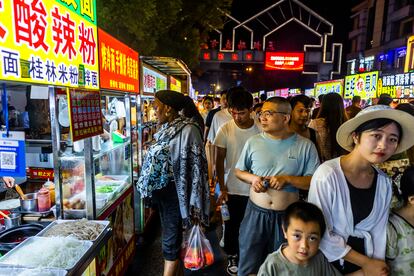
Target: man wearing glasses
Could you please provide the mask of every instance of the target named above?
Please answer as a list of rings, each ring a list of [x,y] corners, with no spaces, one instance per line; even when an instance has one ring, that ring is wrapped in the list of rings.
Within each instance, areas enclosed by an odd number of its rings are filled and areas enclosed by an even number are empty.
[[[239,237],[240,251],[238,274],[242,276],[256,274],[268,254],[278,249],[284,241],[282,227],[282,217],[287,206],[298,200],[298,189],[309,189],[311,176],[319,165],[318,153],[314,144],[309,140],[293,132],[289,127],[291,108],[289,101],[281,97],[272,97],[265,102],[259,116],[263,132],[250,138],[246,143],[236,166],[235,175],[241,180],[251,185],[249,200],[243,220],[241,224]]]

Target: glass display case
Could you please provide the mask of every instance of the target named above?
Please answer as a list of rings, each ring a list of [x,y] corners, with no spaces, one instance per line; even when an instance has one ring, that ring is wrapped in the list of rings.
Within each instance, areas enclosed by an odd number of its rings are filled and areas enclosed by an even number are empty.
[[[57,186],[57,212],[58,216],[65,219],[86,217],[90,219],[100,218],[111,209],[116,207],[118,200],[132,185],[132,174],[130,104],[129,94],[101,94],[101,101],[103,128],[103,134],[73,142],[68,127],[67,118],[68,114],[67,107],[67,95],[58,91],[54,96],[55,107],[50,108],[59,116],[51,123],[55,125],[52,132],[54,144],[55,166],[61,168],[55,175]]]

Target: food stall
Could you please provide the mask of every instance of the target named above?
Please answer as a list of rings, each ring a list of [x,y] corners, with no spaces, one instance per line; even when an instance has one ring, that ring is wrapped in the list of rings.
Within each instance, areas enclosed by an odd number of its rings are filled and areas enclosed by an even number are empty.
[[[138,152],[138,164],[141,168],[143,158],[147,149],[153,141],[153,136],[157,130],[157,123],[153,104],[155,92],[159,90],[168,89],[178,91],[185,94],[189,94],[191,87],[191,72],[184,63],[179,59],[168,57],[140,56],[140,70],[141,74],[140,87],[140,97],[136,99],[138,111],[136,121],[138,122],[137,133],[139,143]],[[141,233],[145,232],[146,228],[154,213],[152,209],[147,207],[142,199],[138,195],[135,199],[135,229],[137,233]],[[134,174],[134,177],[138,178],[138,174]]]
[[[39,231],[30,235],[35,237],[23,236],[15,237],[21,242],[0,259],[1,271],[8,271],[10,275],[16,275],[21,272],[31,275],[80,275],[95,275],[95,258],[112,235],[109,223],[93,221],[95,212],[94,191],[91,169],[86,165],[93,157],[91,137],[103,132],[100,105],[99,76],[95,1],[89,1],[90,6],[80,1],[45,1],[39,0],[12,4],[11,1],[1,1],[0,18],[0,79],[2,86],[2,113],[7,115],[2,119],[6,126],[6,132],[11,129],[12,139],[15,132],[21,132],[24,142],[16,137],[17,147],[24,150],[24,154],[17,154],[13,158],[7,157],[9,171],[19,168],[28,174],[20,181],[23,194],[20,201],[10,189],[1,193],[1,203],[9,202],[7,208],[4,203],[0,209],[19,214],[24,228],[28,228],[27,224],[33,222],[41,228],[53,221],[61,223],[58,227],[71,228],[72,232],[64,231],[50,236],[41,237]],[[98,229],[93,236],[85,236],[67,239],[67,235],[76,234],[87,228],[86,224],[74,225],[75,221],[68,221],[65,225],[54,217],[63,218],[87,217],[86,223]],[[30,17],[18,16],[18,11],[24,8]],[[20,226],[1,232],[9,234]],[[2,218],[2,225],[7,226],[8,218]],[[65,22],[69,23],[63,34],[62,27]],[[48,233],[53,222],[42,233]],[[22,155],[25,160],[24,166],[20,163]],[[26,28],[27,24],[31,24],[33,28]],[[6,110],[12,114],[9,119]],[[12,206],[15,202],[19,202],[17,206]],[[34,198],[29,197],[30,192]]]

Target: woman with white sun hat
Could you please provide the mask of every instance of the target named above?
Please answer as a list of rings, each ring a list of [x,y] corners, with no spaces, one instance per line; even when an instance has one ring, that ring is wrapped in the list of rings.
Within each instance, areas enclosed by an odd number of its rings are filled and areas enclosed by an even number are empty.
[[[402,152],[414,145],[414,116],[402,111],[396,110],[384,105],[375,105],[367,108],[358,113],[357,116],[341,125],[337,132],[336,138],[339,145],[350,152],[349,154],[330,160],[322,164],[316,171],[312,178],[308,200],[321,208],[325,216],[327,226],[327,230],[321,242],[320,248],[327,258],[344,274],[361,270],[367,275],[388,275],[388,267],[384,261],[386,245],[386,229],[392,192],[391,180],[374,165],[385,161],[394,154]]]

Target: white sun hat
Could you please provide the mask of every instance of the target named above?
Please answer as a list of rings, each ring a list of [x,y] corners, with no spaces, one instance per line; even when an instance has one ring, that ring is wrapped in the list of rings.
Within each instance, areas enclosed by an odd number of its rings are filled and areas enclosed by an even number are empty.
[[[340,146],[348,151],[352,151],[354,146],[352,137],[352,133],[362,124],[373,119],[384,118],[393,120],[397,122],[401,125],[402,131],[402,137],[397,148],[395,153],[400,153],[408,149],[414,145],[414,116],[406,112],[394,109],[388,106],[384,105],[376,105],[365,108],[361,111],[353,118],[347,121],[340,126],[336,134],[336,140]]]

